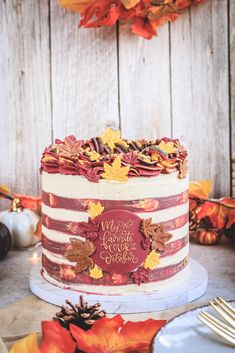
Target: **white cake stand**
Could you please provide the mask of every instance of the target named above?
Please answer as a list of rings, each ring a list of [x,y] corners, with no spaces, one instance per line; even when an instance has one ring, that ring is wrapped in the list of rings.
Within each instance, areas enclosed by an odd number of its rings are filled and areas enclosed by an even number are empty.
[[[83,295],[84,299],[91,305],[98,302],[102,304],[102,309],[106,310],[107,313],[145,313],[170,309],[193,301],[203,295],[206,290],[208,278],[207,272],[204,267],[200,265],[197,261],[191,259],[188,266],[189,274],[176,285],[149,293],[141,292],[125,295],[109,295],[87,294],[83,292],[62,289],[46,281],[42,276],[40,272],[41,266],[37,265],[33,267],[30,277],[30,288],[32,292],[40,298],[52,304],[60,306],[65,304],[65,299],[70,299],[73,303],[77,303],[80,295]]]

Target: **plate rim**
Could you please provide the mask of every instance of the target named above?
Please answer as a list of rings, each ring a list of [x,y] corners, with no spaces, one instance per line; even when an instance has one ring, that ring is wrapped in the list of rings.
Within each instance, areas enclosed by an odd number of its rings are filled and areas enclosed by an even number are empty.
[[[196,310],[210,306],[209,305],[209,301],[208,304],[202,305],[192,309],[189,309],[175,316],[165,323],[157,332],[151,341],[150,346],[150,348],[149,353],[154,353],[153,349],[155,348],[154,345],[155,340],[156,340],[166,326],[171,323],[171,322],[177,318],[186,314],[190,312],[196,311]],[[228,303],[234,302],[235,304],[235,298],[233,299],[227,300]]]

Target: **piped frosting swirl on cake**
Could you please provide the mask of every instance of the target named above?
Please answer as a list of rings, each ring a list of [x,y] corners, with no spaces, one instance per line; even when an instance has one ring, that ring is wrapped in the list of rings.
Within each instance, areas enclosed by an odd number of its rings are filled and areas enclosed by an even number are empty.
[[[54,144],[45,149],[41,161],[41,171],[71,175],[81,175],[93,182],[97,182],[101,179],[113,180],[122,182],[126,181],[131,177],[147,177],[156,176],[160,174],[170,174],[178,171],[179,178],[184,178],[187,174],[187,152],[177,139],[170,139],[165,137],[161,139],[151,140],[130,140],[122,139],[120,132],[107,128],[103,135],[86,140],[78,140],[72,135],[65,138],[64,141],[56,139]]]

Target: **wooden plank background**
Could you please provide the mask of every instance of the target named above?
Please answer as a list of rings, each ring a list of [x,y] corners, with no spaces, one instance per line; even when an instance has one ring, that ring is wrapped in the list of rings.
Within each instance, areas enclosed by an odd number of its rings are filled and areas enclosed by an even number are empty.
[[[209,178],[214,181],[214,196],[235,195],[235,15],[235,1],[221,0],[209,0],[203,5],[187,10],[179,20],[159,29],[158,37],[148,41],[130,34],[125,25],[120,24],[116,27],[93,30],[78,29],[79,16],[60,7],[57,0],[10,0],[0,0],[0,129],[1,133],[0,158],[0,182],[9,185],[14,192],[36,194],[40,193],[40,176],[38,172],[40,156],[44,148],[56,137],[62,138],[66,135],[73,134],[83,138],[99,134],[108,126],[122,129],[123,136],[130,138],[144,137],[149,138],[164,136],[179,137],[189,150],[190,158],[190,179],[202,179]]]

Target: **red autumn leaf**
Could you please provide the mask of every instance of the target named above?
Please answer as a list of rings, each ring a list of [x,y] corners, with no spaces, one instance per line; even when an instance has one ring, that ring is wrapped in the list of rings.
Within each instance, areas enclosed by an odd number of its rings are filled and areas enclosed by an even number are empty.
[[[27,208],[31,210],[40,214],[41,212],[41,197],[35,197],[26,195],[14,194],[14,198],[18,198],[20,199],[20,203],[23,208]]]
[[[74,353],[76,346],[75,342],[73,340],[68,330],[67,330],[61,326],[59,322],[55,321],[43,321],[42,324],[42,342],[40,348],[40,350],[44,353]]]
[[[133,22],[132,27],[131,25],[132,32],[145,38],[146,39],[151,39],[155,34],[156,36],[156,32],[151,25],[148,19],[143,18],[139,17],[136,17]]]
[[[151,340],[159,329],[164,325],[165,321],[161,320],[158,321],[150,319],[143,322],[125,322],[119,314],[112,318],[103,318],[97,321],[89,331],[85,331],[74,325],[70,325],[70,331],[77,343],[77,347],[84,352],[95,353],[99,353],[103,352],[108,353],[148,353]]]

